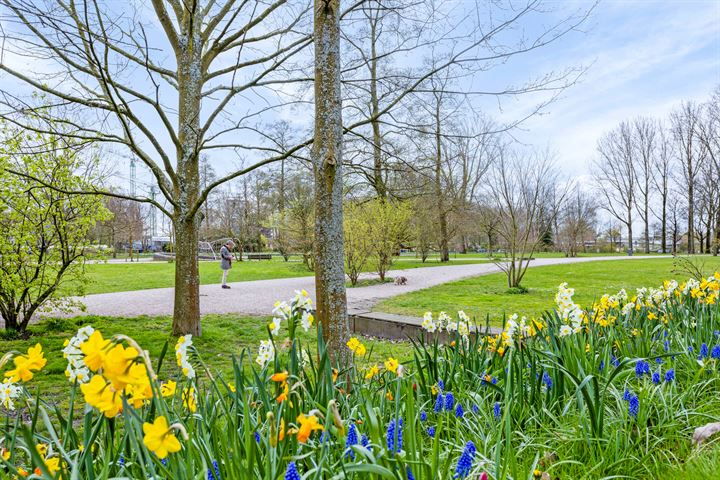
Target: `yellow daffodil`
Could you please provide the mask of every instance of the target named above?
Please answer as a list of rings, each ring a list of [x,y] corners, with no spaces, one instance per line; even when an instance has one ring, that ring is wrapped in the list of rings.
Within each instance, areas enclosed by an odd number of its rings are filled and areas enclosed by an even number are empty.
[[[356,337],[352,337],[347,343],[348,348],[352,351],[359,356],[364,356],[366,352],[366,348]]]
[[[122,411],[122,399],[120,393],[113,389],[112,385],[101,375],[96,375],[88,382],[79,386],[84,396],[86,402],[100,411],[108,418],[112,418]]]
[[[182,402],[183,406],[193,413],[197,412],[197,403],[195,394],[195,390],[192,386],[183,390],[182,395]]]
[[[161,389],[161,395],[164,397],[170,397],[174,396],[176,392],[177,384],[175,381],[170,380],[162,384]]]
[[[323,426],[318,422],[318,418],[314,415],[308,415],[300,414],[297,418],[297,422],[300,426],[297,433],[297,438],[300,443],[306,443],[311,434],[313,430],[324,430]]]
[[[178,452],[181,448],[181,444],[173,432],[164,416],[159,416],[153,423],[145,422],[143,425],[143,431],[144,435],[143,442],[146,447],[161,459],[167,458],[168,454]]]
[[[394,373],[397,373],[397,368],[398,370],[399,363],[397,359],[392,357],[389,357],[384,363],[385,369]]]
[[[377,365],[372,365],[374,366],[369,367],[365,375],[365,379],[369,379],[379,374],[380,370]]]
[[[119,391],[123,390],[126,385],[140,382],[143,374],[146,374],[144,366],[140,369],[136,368],[132,368],[139,356],[138,351],[132,347],[125,348],[122,344],[117,344],[107,352],[102,365],[104,376],[111,381],[115,389]]]
[[[40,370],[45,366],[47,362],[42,351],[42,347],[39,343],[28,349],[27,354],[16,356],[13,360],[15,368],[6,372],[4,376],[9,378],[14,382],[27,382],[33,378],[33,372],[36,372]]]
[[[280,372],[276,373],[271,376],[271,380],[274,382],[281,383],[285,383],[287,380],[289,376],[288,372]]]
[[[285,438],[286,433],[285,428],[285,423],[284,419],[281,419],[280,423],[280,427],[278,435],[278,439],[279,441],[283,441]]]
[[[46,458],[45,461],[45,465],[48,471],[49,471],[51,475],[55,475],[60,469],[60,458],[58,457],[53,457],[51,458]]]
[[[125,391],[128,402],[135,408],[140,408],[150,400],[153,398],[152,386],[149,381],[142,383],[126,385]]]
[[[110,340],[104,339],[100,331],[95,330],[90,337],[80,345],[80,349],[85,356],[84,360],[85,364],[91,371],[96,372],[103,366],[103,362],[107,353],[110,348]]]
[[[287,382],[283,382],[283,388],[282,392],[277,398],[277,403],[282,403],[282,402],[287,400],[288,399],[289,389]]]

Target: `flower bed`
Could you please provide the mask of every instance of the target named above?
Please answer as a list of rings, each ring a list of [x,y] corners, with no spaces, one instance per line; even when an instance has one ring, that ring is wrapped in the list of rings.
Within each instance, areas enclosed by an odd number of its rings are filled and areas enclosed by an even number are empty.
[[[166,376],[165,354],[155,364],[134,340],[123,335],[108,339],[91,327],[82,327],[61,352],[68,361],[68,396],[84,399],[85,412],[59,411],[32,392],[32,378],[47,362],[39,345],[22,354],[7,354],[1,361],[6,378],[0,390],[0,401],[7,412],[2,432],[2,475],[92,479],[125,478],[289,479],[308,478],[573,478],[624,475],[636,478],[653,478],[689,455],[691,431],[720,415],[720,324],[717,300],[720,287],[718,275],[681,284],[669,280],[659,289],[640,289],[634,294],[604,295],[587,310],[573,302],[573,289],[560,285],[555,310],[534,318],[510,317],[501,336],[473,338],[471,321],[466,315],[426,314],[423,325],[428,332],[451,334],[452,342],[413,340],[413,359],[388,358],[382,365],[342,368],[332,365],[319,333],[317,344],[302,343],[295,332],[312,328],[311,303],[304,291],[276,307],[266,340],[261,343],[253,367],[243,368],[243,358],[233,359],[234,377],[221,378],[207,368],[189,336],[179,338],[174,349],[179,374]],[[361,340],[353,337],[347,345],[356,357],[371,354]]]

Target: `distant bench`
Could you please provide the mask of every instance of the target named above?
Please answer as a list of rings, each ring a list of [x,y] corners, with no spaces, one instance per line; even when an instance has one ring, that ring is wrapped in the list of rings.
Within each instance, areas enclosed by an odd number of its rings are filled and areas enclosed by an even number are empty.
[[[270,253],[247,253],[246,256],[247,260],[271,260],[272,258],[272,254]]]

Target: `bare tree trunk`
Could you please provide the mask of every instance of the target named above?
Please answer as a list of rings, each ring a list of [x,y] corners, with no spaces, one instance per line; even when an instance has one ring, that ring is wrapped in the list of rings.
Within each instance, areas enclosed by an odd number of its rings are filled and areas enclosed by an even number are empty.
[[[627,250],[628,256],[632,256],[634,252],[633,245],[633,241],[632,220],[631,211],[629,211],[628,214],[628,219],[630,220],[626,225],[628,229],[628,248]]]
[[[436,110],[435,115],[436,125],[435,134],[436,146],[435,169],[435,174],[434,183],[436,199],[438,203],[439,228],[440,238],[440,262],[449,262],[448,230],[447,219],[447,213],[445,210],[444,193],[442,190],[442,138],[441,127],[440,104],[439,98],[436,103]]]
[[[715,244],[712,250],[713,255],[717,256],[720,252],[720,208],[718,208],[715,215]]]
[[[176,268],[175,296],[173,320],[173,334],[178,335],[188,334],[201,335],[199,293],[198,242],[199,226],[196,213],[191,210],[191,206],[197,201],[199,192],[199,158],[198,149],[201,142],[200,112],[202,95],[202,42],[199,29],[191,26],[178,58],[178,119],[179,123],[178,140],[181,147],[178,152],[177,164],[178,200],[173,221],[176,241]],[[196,27],[200,26],[192,19],[187,21]]]
[[[667,196],[668,195],[664,194],[662,199],[662,203],[661,234],[662,235],[661,242],[662,253],[664,254],[667,253]]]
[[[376,24],[374,20],[371,23],[371,33],[370,88],[370,95],[372,115],[373,147],[373,175],[374,187],[379,198],[384,199],[387,197],[387,190],[383,176],[382,145],[382,137],[380,129],[379,112],[379,104],[377,88],[377,60],[376,43],[377,39],[376,30]]]
[[[199,292],[198,245],[198,226],[196,220],[185,221],[178,218],[174,223],[176,241],[175,248],[176,253],[175,272],[175,290],[173,324],[173,335],[191,334],[197,336],[201,335]]]
[[[688,158],[687,163],[687,168],[690,180],[688,182],[687,188],[688,212],[687,210],[688,217],[687,242],[688,250],[688,254],[695,254],[694,237],[694,187],[692,179],[692,159]]]
[[[343,242],[342,173],[342,106],[341,101],[339,0],[315,0],[314,26],[315,48],[315,135],[312,151],[312,158],[315,182],[315,274],[317,306],[317,315],[332,362],[342,365],[349,364],[351,358],[345,345],[350,335],[346,307]]]
[[[713,216],[713,212],[710,211],[708,216],[707,221],[705,236],[705,246],[704,253],[710,253],[711,245],[711,228]]]
[[[644,200],[644,253],[649,254],[650,252],[650,241],[649,237],[650,233],[649,230],[650,227],[649,222],[649,195],[645,195]],[[646,191],[649,191],[649,183],[646,178],[645,185]]]

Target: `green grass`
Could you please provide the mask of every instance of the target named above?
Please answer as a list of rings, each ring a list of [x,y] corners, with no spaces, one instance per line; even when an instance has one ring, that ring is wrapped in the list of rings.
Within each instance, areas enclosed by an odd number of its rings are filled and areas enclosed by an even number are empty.
[[[707,445],[693,452],[685,462],[679,465],[674,465],[669,468],[664,478],[674,478],[686,480],[713,480],[720,477],[720,444],[716,440],[713,444]]]
[[[88,281],[85,293],[92,294],[170,287],[174,285],[175,264],[170,262],[145,262],[129,263],[103,263],[86,265]],[[228,280],[232,282],[301,277],[314,275],[303,264],[298,256],[293,256],[286,262],[280,257],[274,257],[269,261],[251,261],[235,262],[229,273]],[[449,263],[440,263],[438,254],[431,254],[424,263],[413,254],[405,254],[395,259],[392,269],[408,269],[449,265],[462,265],[488,262],[487,254],[477,253],[464,254],[452,253]],[[219,284],[222,274],[217,261],[200,261],[200,284]],[[536,257],[564,257],[562,253],[538,253]],[[595,256],[608,254],[587,253],[579,256]],[[364,271],[372,271],[369,265]]]
[[[515,313],[522,315],[535,316],[553,307],[558,285],[563,282],[568,282],[569,286],[575,289],[575,302],[581,305],[587,305],[604,293],[615,293],[623,287],[631,294],[635,288],[647,286],[659,286],[664,279],[673,278],[684,281],[689,275],[678,275],[673,273],[673,259],[656,258],[646,260],[604,261],[537,267],[529,268],[521,285],[528,289],[527,293],[509,293],[504,274],[492,274],[449,283],[390,298],[378,304],[374,309],[385,312],[421,316],[427,311],[437,312],[444,311],[454,315],[456,311],[463,310],[478,321],[484,321],[488,314],[493,324],[500,324],[503,316]],[[710,271],[720,268],[720,257],[706,257],[705,268]]]
[[[57,393],[61,404],[68,401],[67,396],[68,383],[64,374],[67,363],[61,352],[65,340],[71,338],[81,326],[90,325],[102,332],[105,339],[121,333],[135,339],[143,349],[148,351],[155,365],[167,341],[169,349],[162,368],[163,376],[167,376],[167,369],[175,370],[173,346],[176,340],[171,334],[171,319],[167,317],[153,317],[115,318],[91,316],[66,319],[48,319],[29,327],[27,338],[0,337],[0,356],[10,351],[25,351],[31,346],[40,343],[48,361],[47,366],[32,379],[30,387],[43,392],[44,398],[51,399]],[[242,317],[234,315],[206,315],[202,319],[203,333],[201,337],[195,337],[193,341],[211,371],[232,377],[232,356],[240,356],[244,349],[248,350],[244,361],[247,366],[254,359],[259,341],[267,338],[266,326],[269,319],[261,317]],[[365,338],[363,342],[371,353],[365,362],[381,362],[389,356],[400,357],[405,360],[410,360],[410,345],[405,342],[384,341]],[[299,335],[303,342],[316,342],[313,329],[308,333]]]
[[[85,265],[89,282],[86,287],[87,294],[93,294],[170,287],[174,285],[175,264],[168,262],[140,262],[136,263],[106,263]],[[307,269],[300,260],[293,258],[286,262],[279,258],[268,261],[251,261],[235,262],[228,276],[228,281],[234,282],[312,276],[312,272]],[[429,259],[424,263],[413,257],[403,256],[395,261],[392,269],[407,269],[443,265],[455,265],[481,263],[487,260],[475,258],[454,258],[448,263],[442,264],[436,259]],[[220,284],[222,274],[217,261],[203,261],[199,263],[201,284]]]

